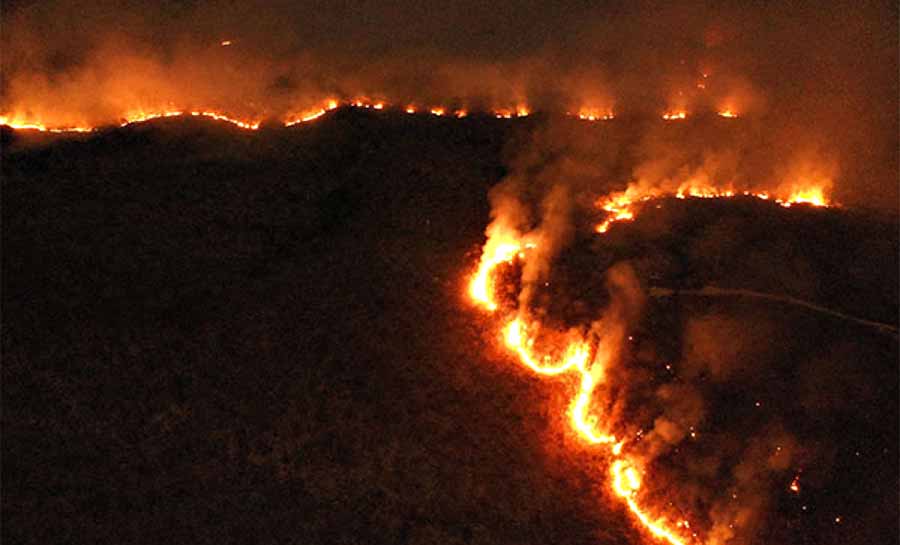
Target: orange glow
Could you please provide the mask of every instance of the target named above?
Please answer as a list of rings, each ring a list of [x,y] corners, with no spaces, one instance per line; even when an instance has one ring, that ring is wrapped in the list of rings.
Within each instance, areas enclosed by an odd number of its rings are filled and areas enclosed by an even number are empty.
[[[756,198],[762,200],[773,200],[784,208],[797,204],[806,204],[819,207],[833,206],[825,196],[823,186],[814,185],[801,189],[796,189],[779,197],[772,199],[770,192],[736,191],[729,186],[717,186],[697,180],[689,180],[679,185],[674,191],[665,191],[657,189],[641,189],[637,186],[629,186],[627,190],[602,197],[596,201],[595,206],[607,213],[606,218],[595,226],[595,231],[601,234],[607,232],[614,223],[633,220],[637,212],[637,205],[648,200],[669,197],[681,199],[693,198],[716,199],[731,198],[739,196]]]
[[[581,108],[578,112],[577,117],[582,120],[590,121],[607,120],[614,119],[615,116],[612,110],[603,110],[596,108]]]
[[[258,129],[260,122],[256,121],[245,121],[231,118],[223,114],[207,111],[192,111],[189,113],[193,116],[207,117],[215,120],[222,121],[233,124],[241,128],[253,130]]]
[[[800,490],[800,476],[798,473],[792,480],[789,486],[789,490],[795,494],[799,494]]]
[[[602,342],[593,347],[591,341],[577,332],[551,332],[545,337],[562,341],[554,343],[559,349],[540,354],[536,349],[541,326],[537,321],[527,322],[522,315],[513,315],[501,330],[504,345],[518,357],[519,362],[539,376],[561,376],[575,372],[580,379],[578,390],[572,399],[568,411],[571,428],[588,443],[607,445],[613,460],[610,468],[612,489],[616,497],[621,498],[644,530],[652,536],[671,545],[685,545],[685,541],[674,530],[669,528],[664,518],[650,515],[638,502],[637,493],[642,485],[642,478],[633,460],[623,456],[624,441],[618,441],[614,435],[601,430],[599,417],[591,412],[592,398],[603,378],[606,362],[611,358]],[[516,259],[528,259],[527,250],[535,246],[522,243],[522,237],[515,231],[502,224],[492,224],[488,229],[488,238],[483,251],[480,263],[469,284],[469,295],[474,302],[492,312],[498,310],[492,273],[499,263],[511,263]],[[685,529],[690,526],[687,520],[676,523],[676,528]]]
[[[81,133],[94,131],[95,129],[91,127],[72,126],[66,127],[51,127],[39,122],[22,118],[5,116],[0,116],[0,125],[5,125],[17,130],[36,130],[42,132],[62,133],[69,132],[77,132]]]
[[[541,377],[578,377],[578,386],[570,401],[567,413],[570,427],[587,444],[608,446],[611,495],[623,502],[638,526],[649,536],[668,545],[686,545],[700,540],[688,519],[681,517],[668,519],[664,512],[653,507],[662,503],[645,484],[650,482],[641,462],[627,448],[626,441],[617,439],[612,429],[614,423],[602,420],[597,408],[611,405],[610,390],[603,387],[607,365],[612,356],[602,333],[586,335],[576,330],[560,331],[544,328],[538,319],[527,318],[523,310],[510,310],[502,321],[501,336],[503,344],[523,366]],[[688,180],[669,190],[633,185],[624,190],[597,199],[596,206],[607,213],[608,218],[595,229],[602,234],[616,221],[630,221],[636,217],[640,203],[659,198],[733,198],[739,196],[770,200],[770,192],[735,191],[730,185],[715,185],[702,178]],[[517,259],[527,264],[533,244],[525,243],[523,235],[500,217],[489,225],[480,263],[469,283],[469,296],[473,302],[491,312],[498,311],[498,287],[492,278],[497,266],[503,263],[514,264]],[[786,194],[784,200],[773,199],[783,205],[799,202],[827,204],[822,184],[801,189],[797,188]],[[799,493],[799,474],[791,483],[790,491]],[[692,428],[691,437],[697,437]]]
[[[136,123],[164,117],[187,115],[197,115],[223,121],[245,129],[257,129],[261,120],[238,116],[211,108],[198,108],[172,107],[170,108],[148,109],[139,108],[127,111],[119,116],[120,124]],[[342,103],[351,107],[376,110],[386,110],[391,104],[386,100],[373,101],[362,96],[348,100],[342,100],[331,98],[321,101],[322,106],[287,113],[281,117],[281,122],[288,126],[317,119],[323,115],[322,110],[327,111],[337,108]],[[0,117],[0,124],[8,125],[14,129],[61,133],[70,132],[89,132],[96,129],[99,125],[66,124],[43,119],[29,115],[25,116],[14,113],[6,113]],[[565,115],[587,121],[613,120],[616,116],[612,109],[593,106],[585,106]],[[508,119],[530,116],[533,112],[528,106],[521,104],[515,107],[507,107],[495,109],[490,112],[498,119]],[[436,106],[427,110],[433,115],[440,116],[451,115],[457,118],[468,117],[471,112],[466,108],[450,110],[442,106]],[[689,114],[683,110],[674,110],[663,113],[662,118],[669,121],[685,120]],[[728,108],[717,112],[722,118],[738,118],[739,114],[732,109]],[[797,199],[784,199],[815,204],[821,201],[799,195]],[[401,109],[410,115],[418,112],[419,108],[414,104],[409,104]],[[221,45],[226,46],[235,44],[230,40],[222,40]]]
[[[502,263],[511,263],[523,249],[523,245],[519,239],[518,234],[512,231],[503,231],[490,238],[483,251],[480,264],[470,283],[469,292],[474,301],[488,310],[493,311],[497,309],[497,304],[494,299],[494,290],[491,276],[494,269]]]
[[[627,461],[620,459],[613,462],[611,468],[613,489],[618,496],[624,499],[629,509],[651,535],[660,540],[667,542],[671,545],[685,545],[685,540],[666,527],[666,521],[661,518],[654,519],[639,506],[635,498],[642,484],[638,471]],[[686,521],[680,521],[675,525],[680,528],[688,528],[690,524]]]
[[[285,126],[292,126],[301,123],[310,122],[323,116],[329,111],[336,109],[340,103],[335,99],[328,99],[322,107],[286,116],[283,122]]]
[[[224,40],[220,42],[220,45],[224,47],[224,46],[228,46],[232,45],[232,41],[230,40]]]
[[[808,204],[819,207],[829,206],[829,202],[824,195],[823,187],[808,187],[810,188],[799,189],[792,191],[789,197],[783,200],[777,200],[778,203],[785,207],[789,207],[794,204]]]

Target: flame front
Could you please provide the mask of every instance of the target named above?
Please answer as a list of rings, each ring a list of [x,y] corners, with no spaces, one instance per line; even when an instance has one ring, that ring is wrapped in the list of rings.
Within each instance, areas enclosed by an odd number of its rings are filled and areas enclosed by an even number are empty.
[[[669,545],[684,545],[701,541],[688,520],[682,517],[670,519],[652,506],[661,504],[652,498],[644,483],[648,477],[636,455],[628,449],[627,442],[618,438],[612,431],[612,423],[602,419],[595,407],[608,405],[609,390],[602,388],[611,348],[594,337],[574,331],[544,331],[539,320],[527,317],[527,312],[520,309],[512,311],[502,319],[501,337],[506,348],[513,353],[521,364],[539,376],[548,377],[575,376],[578,380],[577,389],[569,404],[568,419],[571,429],[588,444],[606,446],[609,460],[609,480],[612,496],[622,501],[640,529],[654,539]],[[469,295],[473,302],[493,313],[499,309],[498,292],[492,277],[499,264],[529,259],[529,250],[536,248],[515,229],[495,218],[489,227],[479,266],[470,280]],[[690,198],[726,198],[745,196],[767,200],[771,198],[768,192],[738,192],[729,186],[716,186],[697,180],[688,180],[671,191],[634,185],[621,192],[608,195],[598,200],[596,204],[610,216],[595,229],[601,233],[606,232],[613,222],[634,220],[638,203],[663,197]],[[773,199],[784,207],[800,202],[821,206],[830,205],[821,186],[811,186],[803,189],[793,189],[782,199]],[[791,483],[790,490],[797,494],[799,487],[799,475]],[[546,353],[538,349],[539,341],[548,339]],[[707,545],[719,545],[718,538],[711,536]]]
[[[661,117],[665,120],[683,120],[687,118],[687,112],[682,110],[680,111],[673,111],[664,113]]]
[[[636,461],[623,453],[624,442],[601,427],[601,419],[591,412],[593,397],[602,381],[609,355],[601,342],[593,348],[590,339],[574,332],[557,334],[564,339],[556,356],[536,351],[537,335],[541,326],[537,321],[528,322],[524,316],[513,314],[501,331],[505,346],[518,357],[519,362],[539,376],[559,376],[574,374],[579,378],[578,389],[569,406],[569,421],[572,428],[586,443],[607,446],[612,462],[610,467],[611,485],[615,496],[623,500],[635,518],[650,535],[671,545],[686,545],[686,540],[670,527],[664,517],[654,516],[638,503],[637,491],[642,487]],[[488,238],[483,251],[480,263],[469,284],[469,295],[476,304],[492,312],[499,309],[492,274],[498,265],[513,262],[516,258],[527,259],[528,252],[535,245],[525,243],[516,231],[502,227],[488,230]],[[687,520],[675,526],[680,529],[688,527]],[[592,349],[595,355],[591,360]]]
[[[263,114],[245,117],[210,107],[201,108],[185,106],[169,105],[165,107],[148,108],[138,107],[125,111],[118,116],[118,125],[124,125],[162,118],[192,115],[205,117],[229,123],[244,129],[254,130],[259,128]],[[391,109],[393,102],[384,99],[374,100],[364,96],[350,94],[351,98],[329,98],[309,102],[307,106],[296,109],[272,119],[279,121],[286,127],[315,120],[341,105],[379,111]],[[25,114],[19,111],[0,114],[0,125],[6,125],[15,129],[57,133],[76,132],[90,132],[104,126],[80,122],[73,124],[51,120],[39,115]],[[580,105],[574,111],[566,112],[566,116],[585,121],[612,121],[616,116],[612,108],[593,105]],[[424,111],[436,116],[452,115],[457,118],[467,117],[471,112],[465,107],[453,109],[442,105],[420,106],[407,102],[405,106],[395,106],[397,110],[410,114]],[[528,104],[512,102],[514,106],[497,107],[482,113],[488,113],[499,119],[527,118],[534,112]],[[689,113],[682,109],[673,109],[662,114],[662,119],[669,121],[685,120]],[[738,118],[738,113],[729,107],[715,113],[724,118]],[[220,44],[224,47],[234,45],[232,40],[223,40]]]
[[[696,198],[709,199],[723,199],[741,196],[765,200],[771,200],[786,208],[799,204],[805,204],[817,207],[829,207],[834,205],[825,195],[825,186],[830,185],[830,180],[819,182],[810,182],[806,184],[792,184],[790,189],[773,192],[763,191],[737,191],[727,184],[721,186],[694,180],[689,180],[680,184],[673,190],[666,190],[658,188],[646,188],[638,184],[630,185],[624,192],[618,192],[602,197],[595,202],[595,206],[606,213],[606,218],[595,226],[596,233],[606,233],[615,222],[632,221],[636,216],[639,204],[654,199],[673,197],[680,199]],[[780,196],[772,198],[773,193]]]

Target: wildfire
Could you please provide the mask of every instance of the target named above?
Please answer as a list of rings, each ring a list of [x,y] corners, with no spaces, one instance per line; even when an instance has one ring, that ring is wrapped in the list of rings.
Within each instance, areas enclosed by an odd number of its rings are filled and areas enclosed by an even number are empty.
[[[522,105],[520,105],[514,108],[503,108],[494,110],[494,116],[499,119],[511,119],[514,117],[527,117],[531,113],[529,107]]]
[[[569,407],[569,420],[573,430],[588,443],[606,445],[613,460],[610,467],[612,491],[626,503],[629,510],[649,534],[671,545],[686,545],[675,529],[670,529],[665,518],[652,515],[638,503],[637,493],[641,486],[641,478],[635,461],[623,453],[624,441],[617,441],[615,435],[600,430],[600,419],[589,411],[594,394],[605,369],[605,363],[610,358],[601,342],[593,350],[591,340],[576,332],[559,334],[563,341],[556,357],[549,353],[542,354],[536,350],[537,336],[541,325],[536,321],[528,324],[522,316],[514,315],[502,329],[502,337],[507,348],[517,355],[520,363],[540,376],[560,376],[576,372],[579,378],[579,388]],[[474,302],[492,312],[498,310],[492,274],[500,263],[512,263],[516,258],[527,259],[527,253],[534,245],[522,242],[522,237],[514,230],[502,225],[488,228],[488,236],[479,265],[469,284],[469,295]],[[689,527],[688,521],[681,521],[675,527],[681,531]],[[592,349],[595,356],[591,360]]]
[[[241,128],[254,130],[258,129],[260,122],[258,121],[245,121],[231,118],[225,115],[216,112],[204,111],[191,111],[190,115],[210,118],[219,121],[223,121],[237,126]]]
[[[611,351],[602,341],[574,330],[565,332],[544,329],[538,320],[528,318],[524,310],[513,310],[504,318],[501,336],[504,346],[513,353],[521,364],[539,376],[554,377],[574,376],[578,378],[578,387],[569,404],[568,421],[573,431],[589,444],[607,446],[609,459],[609,482],[613,497],[620,499],[638,524],[649,536],[668,545],[684,545],[700,541],[689,521],[683,517],[669,518],[651,506],[660,503],[652,499],[643,482],[649,480],[642,463],[610,429],[611,423],[602,421],[593,405],[595,396],[606,404],[603,395],[609,393],[602,386]],[[487,238],[478,268],[470,279],[469,295],[473,302],[491,312],[499,309],[497,288],[492,278],[498,265],[530,258],[528,250],[534,248],[517,230],[495,219],[487,230]],[[613,222],[634,220],[638,203],[662,197],[691,198],[726,198],[745,196],[766,200],[770,199],[769,193],[736,192],[731,186],[716,186],[697,180],[688,180],[671,191],[630,186],[624,191],[602,197],[596,204],[610,215],[596,230],[605,233]],[[774,199],[784,206],[801,202],[823,206],[829,205],[821,185],[790,191],[783,200]],[[793,493],[799,493],[799,473],[788,487]],[[696,438],[696,432],[691,428],[691,436]]]
[[[587,121],[610,120],[614,119],[615,116],[612,110],[602,110],[594,108],[581,108],[577,114],[578,119]]]
[[[239,117],[216,109],[202,108],[171,107],[156,109],[138,109],[127,111],[119,117],[119,124],[124,125],[168,117],[185,116],[200,116],[229,123],[240,128],[251,130],[259,128],[261,120]],[[281,122],[285,127],[315,120],[341,105],[357,108],[381,111],[390,108],[390,102],[385,100],[374,101],[363,97],[358,97],[349,100],[329,98],[320,102],[321,106],[288,113],[281,118]],[[96,130],[99,126],[53,124],[35,117],[16,114],[0,115],[0,124],[16,129],[58,133],[75,132],[89,132]],[[568,112],[564,115],[586,121],[607,121],[615,119],[615,113],[610,109],[585,106],[574,112]],[[489,112],[497,119],[510,119],[530,116],[533,112],[528,106],[521,104],[514,107],[496,109]],[[463,118],[469,116],[471,112],[465,108],[451,110],[443,106],[433,106],[424,110],[435,116],[451,115],[456,118]],[[675,110],[663,113],[662,118],[668,121],[683,120],[687,118],[687,111]],[[398,108],[409,114],[415,114],[420,110],[414,103]],[[731,108],[717,112],[721,117],[732,118],[740,117]],[[228,46],[234,43],[230,40],[223,40],[220,45]],[[806,202],[813,204],[817,202],[811,197]]]
[[[324,116],[329,111],[336,109],[340,103],[335,99],[328,99],[323,107],[311,110],[297,114],[293,114],[287,117],[284,122],[284,126],[292,126],[301,123],[309,122]]]
[[[5,125],[17,130],[35,130],[43,132],[61,133],[72,132],[81,133],[90,132],[95,129],[91,127],[72,126],[66,127],[49,127],[42,123],[30,120],[5,116],[0,116],[0,125]]]
[[[819,207],[828,206],[829,204],[828,200],[825,198],[823,189],[816,186],[802,189],[794,190],[786,200],[777,200],[778,203],[785,207],[789,207],[794,204],[808,204]]]
[[[656,538],[667,542],[671,545],[686,545],[684,539],[666,527],[666,521],[661,518],[654,520],[639,506],[635,498],[641,486],[641,479],[637,470],[625,460],[615,460],[611,467],[613,489],[618,496],[624,499],[629,509],[648,532]],[[675,526],[679,528],[690,528],[688,521],[680,521]]]
[[[621,221],[632,221],[637,213],[637,205],[648,200],[669,197],[681,199],[693,198],[714,199],[732,198],[738,196],[748,197],[764,200],[773,200],[781,206],[788,208],[796,204],[806,204],[818,207],[828,207],[833,205],[825,196],[822,185],[811,185],[805,188],[793,190],[773,199],[769,192],[736,191],[729,186],[720,187],[692,180],[679,184],[676,190],[668,192],[657,189],[641,189],[637,186],[629,186],[627,190],[602,197],[596,201],[595,206],[607,213],[607,217],[594,228],[597,233],[606,233],[614,223]]]

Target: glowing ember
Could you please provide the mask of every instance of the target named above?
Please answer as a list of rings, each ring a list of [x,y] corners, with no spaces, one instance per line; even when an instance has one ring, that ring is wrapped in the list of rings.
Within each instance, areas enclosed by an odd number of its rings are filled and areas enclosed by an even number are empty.
[[[232,41],[230,40],[224,40],[220,42],[220,45],[223,46],[223,47],[232,45]]]
[[[687,116],[687,112],[683,111],[675,111],[673,112],[667,112],[662,115],[663,120],[684,120]]]
[[[800,476],[798,473],[792,480],[789,486],[790,491],[795,494],[799,494],[800,490]]]

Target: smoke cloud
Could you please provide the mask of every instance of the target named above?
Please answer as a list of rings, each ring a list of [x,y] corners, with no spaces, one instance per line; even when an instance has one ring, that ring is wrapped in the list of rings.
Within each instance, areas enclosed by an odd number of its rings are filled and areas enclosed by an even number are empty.
[[[764,6],[696,1],[662,5],[645,2],[607,2],[593,7],[574,3],[512,2],[457,2],[439,5],[415,2],[320,5],[314,2],[204,2],[70,2],[7,2],[3,8],[1,114],[61,125],[114,123],[130,112],[171,108],[208,108],[259,119],[276,118],[317,106],[327,97],[350,99],[363,96],[392,103],[507,110],[524,104],[531,110],[658,117],[662,112],[683,109],[693,116],[729,109],[742,115],[738,153],[715,158],[725,173],[740,163],[766,160],[774,168],[789,170],[799,148],[834,180],[840,172],[840,200],[850,202],[856,196],[894,210],[897,199],[897,3],[836,1],[827,5],[783,4]],[[773,143],[756,154],[739,146],[755,144],[760,138]]]

